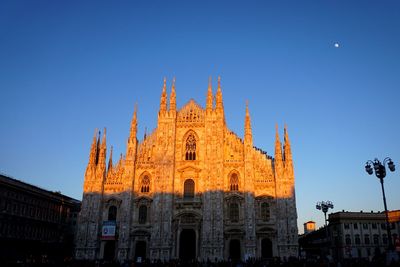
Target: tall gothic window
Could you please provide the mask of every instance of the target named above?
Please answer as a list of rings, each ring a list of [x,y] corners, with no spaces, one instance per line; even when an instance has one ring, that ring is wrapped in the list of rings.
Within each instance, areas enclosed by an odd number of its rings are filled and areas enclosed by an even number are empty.
[[[193,198],[194,196],[195,188],[195,184],[193,180],[191,179],[186,179],[184,183],[184,198]]]
[[[229,217],[231,222],[238,222],[239,220],[239,204],[237,203],[230,203],[229,208]]]
[[[238,191],[239,189],[239,182],[238,175],[235,173],[233,173],[230,178],[230,191]]]
[[[185,159],[188,160],[196,160],[196,141],[195,137],[192,133],[187,137],[186,142],[186,148]]]
[[[110,206],[108,210],[108,220],[111,221],[116,221],[117,215],[117,207],[115,206]]]
[[[145,224],[147,219],[147,206],[145,205],[141,205],[139,208],[139,224]]]
[[[141,192],[144,193],[148,193],[150,189],[150,178],[146,175],[142,178],[141,183]]]
[[[270,210],[269,203],[265,202],[264,201],[261,205],[261,217],[262,221],[269,221],[270,219]]]

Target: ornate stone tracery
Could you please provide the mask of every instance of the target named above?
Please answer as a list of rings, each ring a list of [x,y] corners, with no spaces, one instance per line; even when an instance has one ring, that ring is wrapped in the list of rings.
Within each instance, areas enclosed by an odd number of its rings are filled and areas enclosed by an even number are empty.
[[[244,138],[239,137],[226,126],[220,82],[214,97],[210,83],[207,94],[207,105],[205,109],[192,99],[177,111],[175,85],[172,90],[169,103],[165,81],[156,129],[139,140],[137,136],[137,124],[136,107],[131,124],[126,156],[122,156],[115,166],[109,160],[108,169],[105,163],[106,150],[105,137],[100,142],[100,136],[95,135],[85,176],[83,206],[79,221],[79,238],[75,247],[80,259],[102,259],[107,241],[98,235],[104,222],[108,220],[108,214],[111,207],[117,207],[115,218],[118,229],[115,239],[115,258],[122,261],[139,257],[164,260],[182,257],[181,241],[195,247],[194,258],[202,260],[212,259],[222,260],[232,258],[230,246],[234,244],[242,259],[262,257],[261,244],[268,245],[268,255],[284,257],[296,256],[297,242],[296,236],[297,224],[293,168],[290,146],[285,126],[285,145],[281,145],[277,132],[274,158],[253,144],[249,109],[246,105]],[[181,233],[187,236],[181,239]]]

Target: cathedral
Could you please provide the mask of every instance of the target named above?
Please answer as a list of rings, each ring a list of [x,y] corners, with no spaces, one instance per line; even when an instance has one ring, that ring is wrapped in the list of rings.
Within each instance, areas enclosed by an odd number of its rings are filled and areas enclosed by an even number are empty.
[[[165,78],[161,96],[156,129],[141,140],[137,139],[137,106],[134,111],[125,153],[115,164],[112,159],[112,146],[107,159],[106,131],[94,135],[84,179],[82,206],[78,219],[75,248],[75,257],[79,259],[96,260],[169,260],[173,259],[206,261],[241,260],[276,257],[285,258],[298,256],[297,219],[292,154],[286,126],[283,135],[283,147],[276,126],[275,150],[273,156],[254,146],[249,109],[247,103],[244,116],[244,138],[240,137],[226,127],[221,85],[218,77],[218,86],[214,96],[210,79],[204,108],[192,99],[177,110],[175,84],[173,80],[169,97]]]

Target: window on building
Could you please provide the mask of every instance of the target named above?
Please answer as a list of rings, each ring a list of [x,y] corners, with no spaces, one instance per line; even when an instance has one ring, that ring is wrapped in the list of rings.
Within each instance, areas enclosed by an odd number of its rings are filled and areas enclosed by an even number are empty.
[[[139,224],[145,224],[147,219],[147,206],[145,205],[141,205],[139,208]]]
[[[381,229],[384,230],[386,229],[386,223],[381,223]]]
[[[363,229],[368,229],[368,224],[367,223],[363,223]]]
[[[372,229],[377,229],[377,224],[376,223],[372,223]]]
[[[269,203],[265,202],[264,201],[261,205],[261,219],[264,221],[269,221],[270,219],[270,208]]]
[[[115,206],[110,206],[108,210],[108,220],[111,221],[116,221],[117,215],[117,207]]]
[[[190,133],[186,140],[186,144],[185,159],[188,160],[196,160],[196,140],[194,135]]]
[[[361,243],[360,236],[361,235],[357,234],[355,236],[355,244],[358,245]]]
[[[364,236],[364,244],[369,245],[370,243],[370,238],[368,234],[367,234],[365,235]]]
[[[141,192],[144,193],[148,193],[150,190],[150,180],[149,176],[145,175],[145,177],[144,175],[141,181]]]
[[[354,223],[353,226],[354,229],[358,229],[358,223]]]
[[[194,197],[195,187],[195,182],[191,179],[186,179],[184,183],[184,198],[192,198]]]
[[[230,177],[230,191],[238,191],[239,189],[239,182],[238,175],[235,173],[233,173]]]
[[[383,244],[387,244],[388,243],[388,239],[386,234],[383,234],[382,236],[382,240]]]
[[[349,234],[346,234],[345,237],[345,241],[346,245],[351,245],[351,239]]]
[[[378,245],[379,243],[379,235],[378,234],[374,234],[373,237],[373,241],[374,245]]]
[[[238,222],[239,220],[239,207],[238,203],[230,203],[229,208],[229,213],[230,221],[233,222]]]
[[[349,229],[349,224],[348,223],[344,223],[344,229]]]

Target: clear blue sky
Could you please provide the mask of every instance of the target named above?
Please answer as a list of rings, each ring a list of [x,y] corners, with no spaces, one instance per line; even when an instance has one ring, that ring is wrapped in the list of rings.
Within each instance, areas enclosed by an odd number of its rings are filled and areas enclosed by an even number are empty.
[[[179,108],[192,98],[204,106],[209,75],[213,76],[215,89],[217,76],[221,75],[227,127],[243,137],[245,101],[249,101],[255,145],[273,154],[274,146],[275,124],[279,124],[281,138],[284,122],[288,125],[295,166],[297,204],[299,225],[308,220],[315,220],[321,226],[323,214],[315,209],[315,202],[329,199],[335,203],[334,210],[375,211],[383,209],[380,187],[377,177],[368,176],[364,169],[365,160],[391,156],[399,169],[387,175],[385,181],[389,209],[400,209],[400,122],[400,1],[394,1],[209,1],[17,1],[0,1],[0,90],[1,94],[0,117],[0,171],[18,179],[81,199],[83,178],[95,127],[107,127],[107,143],[114,146],[115,155],[125,151],[134,103],[138,102],[139,136],[143,135],[145,129],[155,129],[163,76],[167,77],[170,86],[172,78],[176,77],[177,103]]]

